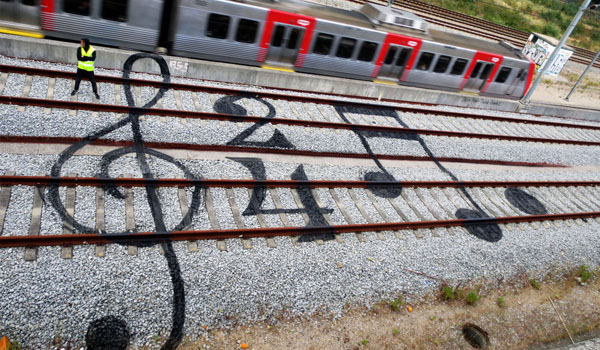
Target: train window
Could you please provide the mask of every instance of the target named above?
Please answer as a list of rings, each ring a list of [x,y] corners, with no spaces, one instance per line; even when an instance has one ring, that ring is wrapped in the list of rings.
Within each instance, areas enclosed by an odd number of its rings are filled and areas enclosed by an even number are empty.
[[[521,69],[518,74],[517,77],[520,81],[526,80],[525,79],[525,70],[523,69]]]
[[[319,33],[316,38],[315,43],[313,49],[313,53],[323,55],[328,55],[330,52],[333,42],[333,36],[328,34],[320,33]]]
[[[105,19],[115,21],[122,22],[126,22],[127,18],[127,10],[128,10],[127,6],[128,2],[126,1],[108,0],[104,0],[102,6],[101,17]]]
[[[395,64],[397,66],[402,66],[406,65],[406,63],[412,50],[404,48],[404,49],[401,50],[400,54],[399,54]]]
[[[423,52],[420,57],[419,61],[417,65],[417,69],[422,70],[428,70],[433,60],[434,54],[432,53],[427,52]]]
[[[285,32],[285,27],[280,25],[278,25],[277,27],[276,25],[274,32],[271,42],[271,46],[276,47],[280,47],[283,41],[283,39]]]
[[[211,13],[209,16],[208,23],[206,31],[206,36],[219,39],[224,39],[227,37],[230,20],[229,16]]]
[[[376,43],[365,41],[362,45],[357,59],[361,61],[370,62],[371,62],[373,58],[378,47]]]
[[[296,28],[292,28],[290,34],[286,47],[288,49],[297,49],[299,45],[300,34],[300,30]]]
[[[384,62],[386,64],[392,64],[393,61],[396,53],[397,49],[396,47],[391,47],[388,51],[387,55]]]
[[[437,73],[445,73],[447,70],[451,58],[452,57],[443,55],[438,58],[433,71]]]
[[[489,76],[491,72],[491,70],[493,66],[493,64],[486,64],[480,76],[480,79],[486,80]]]
[[[481,62],[477,62],[472,72],[471,73],[470,78],[474,78],[478,75],[481,68]]]
[[[506,67],[502,67],[495,81],[496,82],[500,83],[504,83],[507,79],[512,70],[511,68]]]
[[[468,61],[464,59],[457,59],[454,64],[450,73],[452,75],[462,75],[466,66]]]
[[[352,57],[352,55],[354,48],[356,44],[356,40],[354,39],[343,37],[341,39],[337,49],[336,56],[342,58],[348,58]]]
[[[254,43],[255,41],[258,28],[258,22],[256,21],[244,19],[240,19],[237,31],[235,40],[239,42],[246,43]]]
[[[27,6],[35,6],[36,4],[36,0],[23,0],[22,3]]]
[[[82,0],[65,0],[64,3],[63,10],[68,13],[85,16],[89,16],[90,12],[90,1],[88,0],[80,1]]]

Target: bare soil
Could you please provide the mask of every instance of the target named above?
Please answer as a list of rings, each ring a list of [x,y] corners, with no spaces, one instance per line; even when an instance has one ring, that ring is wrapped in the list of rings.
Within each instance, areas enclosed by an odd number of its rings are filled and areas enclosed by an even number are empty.
[[[300,319],[279,318],[274,324],[263,323],[244,325],[232,330],[208,329],[198,334],[196,342],[185,342],[178,349],[185,350],[208,349],[240,349],[244,343],[250,349],[272,350],[291,349],[314,350],[330,349],[351,350],[374,349],[382,350],[401,349],[474,349],[465,340],[462,333],[463,326],[468,323],[476,324],[488,333],[489,341],[488,350],[502,350],[535,348],[539,345],[569,337],[551,302],[550,297],[572,335],[584,334],[600,327],[600,284],[598,280],[583,287],[575,282],[574,275],[570,275],[553,282],[542,282],[539,289],[534,289],[525,279],[516,284],[527,284],[521,288],[505,286],[502,290],[490,291],[474,305],[468,305],[463,298],[444,302],[439,296],[430,296],[419,305],[411,305],[412,313],[405,304],[397,311],[392,310],[390,303],[385,301],[371,308],[349,308],[339,320],[317,315]],[[504,307],[498,305],[498,297],[504,297]]]
[[[594,68],[589,71],[569,99],[569,101],[563,100],[569,93],[587,66],[582,66],[584,65],[568,63],[557,77],[544,77],[532,96],[531,101],[537,103],[546,103],[571,107],[579,107],[595,109],[600,109],[600,69]]]

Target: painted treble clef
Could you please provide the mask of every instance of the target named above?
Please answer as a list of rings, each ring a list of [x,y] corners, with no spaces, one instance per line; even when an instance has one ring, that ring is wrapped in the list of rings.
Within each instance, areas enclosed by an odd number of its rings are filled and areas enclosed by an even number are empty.
[[[81,141],[66,148],[60,155],[51,170],[51,177],[56,178],[60,177],[63,165],[80,149],[98,139],[130,123],[133,135],[134,146],[114,150],[103,155],[98,178],[109,178],[109,167],[112,162],[127,154],[134,154],[143,176],[147,180],[145,189],[156,232],[162,233],[181,230],[190,222],[200,205],[201,186],[196,181],[188,211],[177,225],[170,229],[166,228],[157,186],[151,180],[156,179],[149,164],[149,157],[154,157],[170,163],[183,172],[185,178],[192,180],[199,179],[179,161],[163,153],[145,147],[140,124],[140,117],[160,100],[169,88],[170,74],[165,60],[157,55],[145,53],[131,55],[126,61],[123,68],[124,90],[127,102],[131,110],[128,117],[88,135]],[[172,327],[168,338],[162,346],[162,350],[175,349],[182,340],[185,317],[185,301],[184,284],[177,257],[170,241],[141,242],[131,241],[125,244],[143,247],[161,244],[167,263],[173,287]],[[138,59],[149,58],[158,63],[163,80],[158,93],[142,107],[135,106],[129,78],[132,66]],[[113,316],[108,316],[91,322],[86,339],[89,348],[103,348],[107,345],[123,344],[127,346],[129,333],[123,320]],[[59,184],[57,180],[48,187],[48,200],[64,221],[71,224],[74,229],[83,233],[101,233],[108,239],[113,235],[121,235],[127,232],[96,232],[95,228],[89,227],[77,222],[73,216],[68,214],[59,195]],[[125,198],[115,186],[105,187],[106,193],[117,198]],[[111,334],[110,328],[113,334],[122,334],[126,339],[109,339],[101,334]]]

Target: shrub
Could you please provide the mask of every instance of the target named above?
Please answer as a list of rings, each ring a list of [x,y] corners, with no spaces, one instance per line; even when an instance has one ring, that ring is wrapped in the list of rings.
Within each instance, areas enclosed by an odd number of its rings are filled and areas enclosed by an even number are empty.
[[[541,29],[542,34],[544,34],[550,36],[555,37],[555,38],[559,36],[559,32],[558,28],[554,25],[549,23],[546,23]]]

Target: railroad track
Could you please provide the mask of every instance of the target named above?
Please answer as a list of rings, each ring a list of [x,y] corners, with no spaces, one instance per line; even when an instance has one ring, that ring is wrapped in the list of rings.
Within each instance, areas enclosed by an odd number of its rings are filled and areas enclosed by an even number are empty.
[[[200,180],[165,178],[161,179],[23,176],[5,175],[0,177],[0,227],[17,227],[9,221],[22,222],[21,216],[31,217],[29,228],[23,227],[17,232],[4,229],[0,238],[0,247],[25,247],[25,260],[36,260],[36,248],[43,246],[62,246],[61,257],[72,258],[72,245],[96,244],[96,254],[102,256],[106,253],[104,244],[137,242],[188,241],[189,251],[197,250],[196,240],[214,239],[219,250],[227,250],[225,239],[241,239],[245,248],[252,248],[251,238],[264,238],[268,247],[276,247],[274,236],[291,236],[293,244],[313,240],[322,245],[327,240],[345,241],[339,234],[353,232],[359,241],[365,241],[364,232],[375,232],[378,239],[385,240],[381,231],[393,231],[400,240],[408,231],[420,238],[442,234],[471,233],[490,241],[500,240],[502,230],[529,229],[582,225],[590,218],[600,222],[600,182],[405,182],[375,181],[237,180],[207,179]],[[180,230],[169,232],[139,232],[138,227],[143,225],[136,220],[145,216],[135,205],[134,188],[154,186],[177,197],[179,202],[177,221],[185,222]],[[63,219],[62,234],[40,233],[42,214],[48,201],[50,187],[64,188],[66,208],[72,218],[80,218],[74,207],[94,208],[95,226],[93,232],[78,232],[71,220]],[[104,211],[109,190],[118,188],[126,194],[124,211],[110,217],[114,222],[108,221]],[[197,214],[207,220],[193,220],[188,215],[190,193],[194,187],[203,187],[203,204]],[[32,198],[30,210],[18,213],[10,211],[11,200],[22,201],[24,197]],[[216,203],[217,198],[225,198],[228,207]],[[128,246],[131,255],[138,254],[134,246]],[[88,196],[91,190],[96,196]]]
[[[393,7],[406,9],[417,14],[422,17],[430,23],[456,30],[475,35],[488,39],[500,41],[506,41],[518,47],[523,47],[529,37],[529,33],[474,17],[416,0],[398,0],[394,2]],[[570,60],[581,64],[588,65],[596,53],[587,49],[571,46],[575,51]],[[368,1],[380,5],[387,5],[387,1],[383,0]],[[360,4],[365,3],[365,0],[348,0],[353,3]],[[600,61],[593,64],[595,68],[600,68]]]
[[[0,175],[0,247],[25,247],[25,260],[36,260],[39,246],[60,245],[62,258],[73,257],[72,245],[96,244],[96,255],[105,255],[105,244],[123,244],[132,255],[144,244],[176,240],[188,241],[189,250],[195,250],[195,240],[214,239],[219,250],[227,250],[225,239],[241,239],[243,247],[252,248],[251,238],[265,238],[267,246],[275,247],[275,236],[292,236],[292,242],[342,240],[341,233],[353,232],[359,241],[365,240],[363,232],[374,232],[382,240],[382,231],[393,231],[398,238],[408,231],[419,237],[466,232],[488,241],[500,240],[503,230],[538,228],[556,225],[579,225],[600,215],[596,182],[474,182],[457,181],[420,182],[398,181],[380,162],[384,160],[434,161],[442,171],[451,175],[440,163],[467,163],[555,168],[565,164],[521,160],[437,156],[428,148],[426,138],[508,142],[507,146],[519,151],[522,144],[549,144],[556,147],[592,147],[600,145],[600,127],[591,123],[559,122],[538,116],[513,117],[442,109],[438,106],[424,105],[405,106],[394,100],[379,101],[321,94],[298,95],[301,91],[269,91],[203,86],[193,84],[97,76],[102,96],[100,103],[69,96],[75,73],[20,67],[0,66],[0,105],[9,108],[3,124],[17,123],[16,132],[2,132],[0,142],[9,149],[52,144],[60,153],[51,171],[35,176]],[[247,153],[371,160],[380,170],[363,174],[364,181],[311,181],[300,164],[290,175],[293,180],[267,180],[262,159],[238,156]],[[197,178],[183,163],[162,153],[182,150],[239,154],[228,159],[246,168],[255,179],[233,180]],[[111,162],[124,162],[118,169],[127,167],[123,156],[139,154],[141,148],[145,157],[169,162],[180,170],[161,171],[172,176],[154,177],[150,167],[134,177],[110,169]],[[61,170],[65,162],[84,146],[104,146],[98,161],[100,171],[78,175]],[[167,131],[143,141],[124,136],[113,132],[130,123],[141,129],[141,117]],[[339,137],[325,147],[300,147],[284,133],[290,128],[312,139]],[[406,153],[401,149],[376,147],[369,142],[380,138],[419,145],[425,151],[423,155]],[[227,128],[237,131],[224,142],[209,143],[194,139],[200,134]],[[155,214],[146,201],[151,197],[166,204],[156,206],[166,211],[159,231],[152,224]],[[102,129],[81,137],[82,130],[71,131],[66,125],[81,125],[98,122]],[[40,115],[42,135],[20,125],[35,115]],[[270,129],[274,134],[266,141],[254,141],[250,136],[261,128]],[[154,94],[161,96],[151,108],[140,107]],[[127,97],[124,90],[136,92],[136,97]],[[343,151],[349,141],[358,144]],[[104,119],[116,122],[107,128]],[[135,104],[123,102],[131,98]]]
[[[166,107],[160,99],[156,108],[145,110],[144,114],[185,119],[216,120],[240,123],[268,123],[272,125],[298,126],[308,128],[346,130],[369,133],[386,133],[404,135],[420,135],[530,142],[595,146],[600,144],[600,126],[549,121],[538,118],[521,118],[494,116],[484,113],[441,111],[438,106],[418,104],[406,107],[398,105],[405,101],[366,99],[354,100],[348,96],[309,93],[309,96],[293,95],[303,91],[295,90],[275,92],[204,86],[179,83],[170,83],[166,85],[173,93]],[[52,108],[68,109],[70,115],[75,115],[77,111],[116,113],[122,115],[140,110],[126,105],[121,86],[132,85],[140,97],[142,88],[154,93],[163,86],[163,82],[105,76],[97,76],[98,83],[107,83],[103,90],[109,91],[109,96],[99,103],[77,100],[77,96],[55,96],[56,85],[61,85],[63,91],[69,91],[76,73],[41,69],[0,65],[0,99],[0,103],[18,105],[21,112],[27,107],[43,107],[46,114],[50,113]],[[3,135],[0,139],[5,142],[33,142],[27,135]],[[74,138],[53,138],[47,135],[45,141],[38,138],[38,142],[56,143],[75,142]],[[245,109],[231,108],[230,102],[241,101]],[[29,97],[32,89],[38,91],[37,95],[47,98]],[[391,112],[402,114],[402,120],[394,118]],[[10,86],[12,90],[8,96],[4,92],[5,86]],[[137,105],[141,106],[143,101],[138,98]],[[199,149],[207,149],[205,144]],[[257,115],[248,115],[253,112]]]

